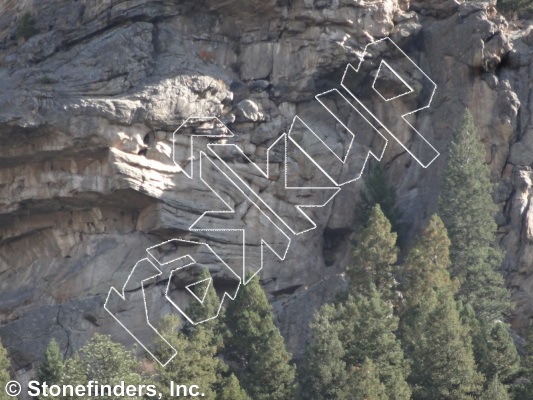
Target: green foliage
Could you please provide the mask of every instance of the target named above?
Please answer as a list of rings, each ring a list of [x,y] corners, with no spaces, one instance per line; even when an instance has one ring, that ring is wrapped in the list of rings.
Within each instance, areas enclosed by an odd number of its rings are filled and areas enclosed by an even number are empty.
[[[343,344],[340,339],[341,323],[337,319],[337,311],[335,305],[325,304],[315,315],[310,327],[312,341],[307,345],[302,373],[302,397],[309,400],[349,400],[352,396],[348,379],[349,375],[344,359],[345,355]]]
[[[468,326],[472,340],[475,360],[479,370],[485,377],[487,382],[491,382],[496,374],[503,383],[509,383],[518,371],[520,364],[519,356],[513,341],[503,323],[499,322],[487,323],[476,316],[473,310],[470,306],[462,307],[461,314],[464,323]]]
[[[178,353],[165,367],[158,367],[157,385],[164,398],[170,398],[170,381],[185,385],[198,385],[207,399],[214,399],[217,386],[221,379],[220,375],[223,370],[223,362],[216,356],[217,348],[213,343],[212,330],[202,324],[187,336],[178,330],[179,318],[173,315],[163,316],[158,331]],[[156,341],[156,355],[162,359],[169,359],[168,346],[159,337]]]
[[[37,374],[38,381],[41,383],[46,383],[49,385],[56,384],[60,382],[63,376],[65,365],[64,360],[57,343],[53,338],[49,344],[44,354],[44,359],[39,368]]]
[[[476,369],[471,340],[468,327],[463,324],[459,316],[458,308],[451,292],[445,289],[430,292],[416,307],[412,309],[405,323],[403,334],[403,343],[406,348],[406,352],[412,361],[412,371],[408,380],[413,388],[413,400],[469,400],[481,393],[483,377]]]
[[[521,366],[519,373],[520,378],[520,383],[514,386],[514,400],[531,400],[533,397],[533,327],[530,327],[527,334],[526,343],[522,348],[523,356]]]
[[[246,393],[241,387],[238,380],[233,373],[230,376],[224,379],[221,389],[217,395],[216,400],[251,400],[249,396]]]
[[[316,316],[311,326],[312,341],[306,349],[306,355],[302,393],[306,399],[341,399],[363,398],[401,400],[409,400],[411,392],[405,378],[409,373],[409,366],[405,360],[400,344],[395,335],[399,322],[393,311],[392,300],[397,300],[395,293],[396,283],[394,277],[398,250],[395,245],[397,235],[391,232],[391,225],[377,203],[372,210],[367,226],[361,231],[353,252],[353,263],[345,270],[349,278],[349,290],[339,301],[338,305],[324,306]]]
[[[489,348],[489,338],[490,330],[487,323],[479,319],[470,305],[465,306],[459,303],[460,316],[463,323],[469,330],[470,336],[472,340],[474,357],[478,369],[484,376],[490,380],[492,376],[489,372],[492,365]]]
[[[531,18],[533,15],[533,3],[531,3],[531,0],[498,0],[497,5],[498,10],[510,17],[527,18]]]
[[[187,314],[192,319],[196,321],[204,321],[215,316],[220,305],[220,301],[214,287],[212,280],[203,303],[192,301],[187,309]],[[224,324],[219,323],[224,319],[225,308],[222,308],[218,317],[195,326],[187,322],[183,328],[184,333],[189,337],[193,336],[194,332],[199,329],[204,330],[204,335],[211,335],[211,345],[215,345],[217,353],[223,346],[223,336]],[[206,279],[211,278],[211,274],[207,268],[204,268],[197,279],[199,281]],[[201,297],[205,293],[197,293],[196,292],[198,285],[192,288],[197,296]]]
[[[398,232],[399,224],[399,220],[402,215],[401,211],[396,207],[396,190],[389,182],[382,164],[377,163],[368,174],[364,176],[365,188],[361,193],[361,198],[356,210],[356,219],[359,227],[363,228],[367,227],[372,211],[375,205],[379,204],[384,214],[390,222],[394,232]]]
[[[230,365],[232,370],[238,378],[244,390],[255,400],[294,400],[296,388],[294,381],[295,377],[295,368],[291,363],[291,356],[286,350],[283,338],[274,323],[272,309],[256,277],[246,285],[241,287],[235,301],[230,302],[226,310],[225,321],[228,330],[226,334],[224,354]]]
[[[212,319],[195,326],[187,322],[183,326],[182,332],[177,331],[181,320],[176,316],[165,316],[162,320],[159,330],[163,336],[178,352],[174,359],[165,367],[159,368],[158,379],[158,386],[161,393],[165,396],[169,396],[169,382],[173,381],[188,385],[198,385],[207,399],[214,399],[216,394],[224,388],[226,392],[236,390],[232,382],[231,386],[228,380],[222,381],[222,374],[226,371],[226,366],[218,356],[223,347],[223,324],[219,323],[222,313],[218,318]],[[194,321],[203,321],[215,316],[220,304],[212,280],[203,303],[192,301],[187,309],[187,313]],[[166,344],[160,342],[158,346],[160,355],[167,359],[169,354],[163,354],[168,350]],[[206,267],[196,279],[200,281],[212,277]],[[195,293],[201,298],[204,293]],[[195,286],[192,290],[198,290],[199,286]]]
[[[344,269],[350,281],[349,291],[353,294],[363,292],[373,284],[380,291],[385,299],[390,300],[395,299],[395,294],[396,282],[394,276],[399,270],[395,265],[399,251],[395,245],[397,237],[396,233],[391,232],[391,225],[382,211],[380,205],[375,205],[371,212],[367,227],[363,229],[359,236],[353,252],[353,259],[352,264]]]
[[[433,215],[419,237],[416,238],[410,250],[406,259],[404,275],[406,289],[405,292],[406,304],[410,307],[414,307],[432,291],[438,288],[450,290],[451,292],[455,293],[457,289],[457,284],[451,280],[448,271],[450,265],[449,248],[451,244],[444,226],[441,220],[437,215]]]
[[[85,385],[90,381],[97,381],[102,385],[119,385],[122,380],[125,385],[135,385],[146,384],[146,380],[140,374],[140,366],[135,354],[135,350],[128,350],[123,346],[117,343],[111,341],[109,336],[101,335],[96,334],[88,343],[75,354],[75,356],[67,361],[66,366],[62,375],[61,384],[78,385]],[[116,397],[112,395],[110,396],[100,396],[99,399],[112,400]],[[132,399],[140,399],[140,396]]]
[[[407,258],[407,310],[404,311],[402,325],[402,341],[407,354],[412,362],[412,371],[408,380],[413,388],[413,400],[430,400],[434,399],[451,400],[471,399],[481,393],[483,377],[476,369],[471,335],[475,327],[479,328],[474,312],[471,307],[465,308],[471,313],[460,318],[458,305],[453,297],[457,287],[450,278],[447,268],[449,264],[448,249],[450,245],[445,229],[437,216],[433,216],[421,235],[416,241]]]
[[[59,384],[84,385],[91,380],[97,381],[102,385],[114,386],[124,381],[125,385],[155,384],[158,391],[162,394],[162,398],[170,398],[170,381],[187,386],[196,385],[201,389],[203,397],[213,400],[251,400],[234,375],[227,376],[227,368],[219,354],[222,345],[222,330],[218,319],[204,323],[194,327],[190,326],[184,332],[179,330],[180,322],[178,316],[164,316],[158,330],[165,339],[155,336],[155,355],[160,359],[168,359],[174,353],[169,344],[176,350],[177,354],[164,368],[150,359],[139,363],[136,357],[136,350],[129,351],[119,344],[114,343],[106,336],[97,335],[92,339],[70,359],[64,363],[55,340],[51,342],[45,354],[45,359],[39,370],[38,378],[50,384]],[[212,287],[208,292],[204,301],[205,308],[194,304],[187,310],[196,317],[211,316],[218,308],[218,299]],[[283,372],[281,368],[272,368],[272,374]],[[200,278],[207,276],[208,271],[203,271]],[[264,348],[277,343],[270,341]],[[265,361],[277,361],[272,358]],[[272,362],[265,369],[272,367]],[[264,356],[258,363],[264,361]]]
[[[3,346],[0,339],[0,400],[11,400],[12,398],[7,395],[4,389],[6,385],[10,380],[10,372],[9,374],[10,366],[10,362],[8,358],[6,349]]]
[[[507,388],[499,381],[497,374],[490,382],[486,389],[481,395],[480,400],[511,400]]]
[[[17,38],[22,38],[26,41],[37,33],[36,27],[35,26],[36,22],[31,13],[27,12],[23,14],[23,15],[17,27],[16,34]]]
[[[348,369],[360,367],[364,364],[365,359],[369,359],[376,368],[376,373],[380,381],[384,385],[387,398],[395,400],[409,400],[411,392],[405,380],[409,373],[409,365],[404,359],[404,354],[395,333],[398,328],[399,321],[397,317],[393,315],[393,309],[390,303],[385,301],[372,283],[363,295],[349,296],[344,303],[339,305],[339,318],[340,330],[339,337],[345,349],[344,359],[347,365]]]
[[[472,305],[477,315],[486,321],[491,321],[499,318],[508,311],[510,306],[509,293],[503,286],[503,277],[497,271],[501,263],[502,253],[495,246],[495,233],[497,228],[494,219],[497,208],[491,197],[493,186],[490,181],[490,172],[485,163],[485,150],[478,137],[471,114],[467,111],[449,149],[447,167],[445,171],[439,202],[441,216],[446,226],[451,242],[450,256],[452,263],[450,270],[452,278],[458,278],[461,283],[459,298],[463,303]]]
[[[193,302],[187,307],[187,313],[193,320],[200,321],[208,319],[215,315],[220,303],[212,282],[212,280],[203,303]],[[203,268],[197,279],[199,281],[212,278],[207,268]],[[197,293],[197,288],[200,287],[196,285],[192,288],[201,299],[202,293]],[[215,319],[211,320],[206,323],[212,326],[216,324]]]
[[[302,390],[303,398],[313,400],[383,399],[404,400],[410,399],[411,391],[405,379],[409,372],[409,365],[404,359],[403,352],[394,333],[398,327],[398,319],[393,315],[391,305],[382,299],[378,292],[372,284],[365,295],[349,296],[339,305],[326,305],[321,308],[310,325],[312,340],[306,349],[305,366],[302,370]]]
[[[471,305],[457,307],[452,296],[457,292],[457,283],[450,279],[448,269],[450,265],[449,250],[451,244],[444,226],[439,217],[434,215],[419,237],[415,241],[406,259],[406,300],[407,310],[404,316],[404,328],[406,332],[404,343],[413,360],[413,373],[410,380],[416,385],[414,399],[424,399],[444,395],[450,391],[456,378],[462,375],[468,377],[457,396],[467,398],[479,390],[480,376],[476,371],[476,364],[490,380],[496,373],[507,374],[512,369],[511,364],[516,365],[516,349],[508,347],[498,323],[498,339],[493,342],[489,340],[490,332],[488,324],[478,318]],[[441,392],[431,392],[429,386],[440,387]],[[431,385],[427,384],[427,379],[435,379]],[[455,356],[447,358],[447,351]],[[460,318],[457,309],[461,309]],[[509,337],[505,330],[505,337]]]
[[[305,366],[302,371],[302,394],[305,399],[346,400],[357,398],[379,398],[395,400],[409,400],[411,392],[405,379],[409,372],[409,365],[404,359],[403,352],[394,332],[398,329],[398,318],[393,315],[392,306],[383,299],[372,283],[364,294],[349,295],[338,305],[327,305],[323,306],[310,325],[312,340],[306,349]]]
[[[494,378],[497,375],[502,382],[510,382],[519,369],[520,361],[516,348],[513,341],[503,323],[494,323],[490,332],[488,344],[489,355],[490,363],[487,369],[486,377],[490,379]]]
[[[366,358],[360,367],[354,367],[353,373],[351,377],[353,390],[351,399],[380,400],[395,399],[404,397],[389,397],[385,387],[379,378],[379,371],[371,360]],[[410,397],[406,397],[407,400]]]

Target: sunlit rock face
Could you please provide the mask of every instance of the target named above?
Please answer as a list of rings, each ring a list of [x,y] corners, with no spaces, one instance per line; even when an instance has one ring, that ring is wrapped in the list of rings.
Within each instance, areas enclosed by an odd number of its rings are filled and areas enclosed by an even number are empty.
[[[112,334],[114,339],[131,346],[133,339],[102,308],[110,287],[122,288],[136,262],[146,256],[146,248],[173,238],[207,241],[228,264],[238,270],[237,255],[243,250],[239,237],[212,232],[191,232],[189,228],[203,212],[219,208],[221,200],[199,179],[189,179],[173,159],[173,150],[185,154],[189,139],[173,133],[189,117],[216,116],[235,135],[232,139],[252,161],[263,162],[270,146],[290,128],[296,114],[334,144],[341,126],[325,124],[325,109],[313,96],[339,86],[347,63],[356,65],[367,43],[389,36],[438,86],[430,108],[416,114],[411,122],[442,155],[424,169],[390,136],[382,161],[398,191],[407,243],[435,210],[446,150],[466,106],[472,111],[487,152],[487,162],[498,185],[494,197],[501,209],[497,217],[500,245],[508,252],[502,269],[518,307],[510,320],[520,334],[533,316],[531,174],[533,159],[533,127],[530,118],[532,29],[509,25],[490,1],[434,2],[332,0],[228,1],[63,1],[38,2],[3,1],[0,8],[0,336],[12,356],[21,381],[32,375],[50,338],[55,338],[67,356],[75,352],[95,332]],[[355,225],[354,211],[361,180],[345,185],[332,202],[312,212],[317,229],[293,237],[284,261],[268,252],[260,276],[290,350],[299,358],[307,336],[307,324],[314,311],[345,285],[341,267],[350,262],[350,237]],[[271,197],[280,215],[292,215],[295,202],[287,191],[279,190],[284,166],[280,157],[271,159],[268,181],[241,165],[251,186]],[[228,189],[225,194],[252,233],[264,229],[254,207],[241,204],[237,191]],[[151,330],[146,326],[141,295],[135,296],[120,313],[129,324],[147,327],[139,334],[148,341]],[[36,34],[26,40],[17,37],[17,28],[25,11],[34,15]],[[315,177],[309,162],[293,160],[294,179],[306,181]],[[215,258],[205,263],[218,284],[228,279]],[[323,169],[339,174],[334,157],[315,152]],[[154,284],[146,292],[154,299],[163,299],[165,285]],[[378,111],[400,116],[411,110],[380,106]],[[187,295],[182,284],[171,287],[176,298]],[[163,302],[159,314],[171,312],[169,304]],[[141,287],[130,282],[129,290],[134,291]]]

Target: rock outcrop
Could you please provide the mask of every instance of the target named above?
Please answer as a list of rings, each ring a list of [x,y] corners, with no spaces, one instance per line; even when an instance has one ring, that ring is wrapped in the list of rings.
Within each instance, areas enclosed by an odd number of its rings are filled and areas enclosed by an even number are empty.
[[[222,258],[231,260],[239,251],[239,239],[223,237],[214,232],[196,236],[187,229],[204,212],[216,206],[218,199],[200,180],[189,180],[172,160],[173,132],[190,116],[216,116],[236,134],[234,140],[249,158],[264,160],[268,147],[289,128],[295,115],[318,126],[322,123],[314,95],[339,86],[346,63],[356,63],[366,44],[390,36],[439,86],[430,108],[416,114],[415,125],[442,155],[429,168],[423,168],[391,137],[382,161],[398,190],[408,240],[435,210],[445,150],[467,106],[472,112],[487,150],[487,160],[498,187],[494,197],[501,211],[497,218],[500,244],[507,253],[503,270],[518,307],[510,320],[520,334],[533,316],[533,209],[529,206],[532,191],[533,135],[531,92],[533,33],[530,27],[511,25],[496,11],[494,1],[303,0],[153,1],[6,1],[0,6],[0,312],[0,335],[14,361],[21,381],[30,376],[50,338],[56,338],[66,355],[75,352],[94,332],[107,333],[129,345],[132,340],[102,307],[111,285],[122,288],[135,262],[146,256],[146,249],[167,239],[200,237],[210,242]],[[298,356],[305,341],[307,322],[315,310],[343,286],[342,266],[349,262],[349,238],[354,226],[354,207],[361,181],[346,185],[334,200],[314,214],[318,228],[294,239],[284,262],[271,256],[260,275],[291,351]],[[142,325],[144,316],[139,311],[143,296],[136,295],[122,314],[131,324]],[[25,11],[34,15],[36,34],[26,40],[17,37],[17,28]],[[274,199],[280,211],[293,206],[291,198],[278,192]],[[312,170],[297,162],[300,179],[311,179]],[[225,279],[213,260],[205,260],[217,280]],[[242,218],[252,220],[254,207],[242,208]],[[154,285],[150,296],[162,296],[162,287]]]

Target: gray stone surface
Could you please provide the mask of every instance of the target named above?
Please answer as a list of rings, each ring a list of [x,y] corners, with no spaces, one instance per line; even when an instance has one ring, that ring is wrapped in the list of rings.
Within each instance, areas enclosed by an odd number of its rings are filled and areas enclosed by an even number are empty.
[[[72,354],[95,332],[108,333],[129,346],[133,341],[101,308],[110,285],[121,287],[136,261],[145,256],[145,248],[171,238],[193,238],[188,228],[204,211],[218,207],[218,199],[198,180],[189,180],[172,161],[172,133],[189,116],[219,116],[237,136],[235,140],[249,156],[265,161],[266,149],[289,127],[296,113],[311,120],[318,115],[314,95],[338,86],[347,62],[356,63],[365,45],[389,34],[439,86],[431,108],[418,114],[415,124],[442,154],[466,107],[470,107],[487,151],[487,162],[500,189],[495,197],[502,210],[498,218],[500,244],[507,254],[503,270],[518,306],[510,322],[520,335],[533,316],[533,212],[530,207],[533,130],[530,80],[533,73],[531,29],[511,25],[494,10],[494,2],[423,1],[408,3],[396,0],[270,1],[137,1],[63,2],[54,0],[43,2],[4,1],[0,5],[0,283],[0,335],[14,360],[19,378],[26,379],[33,374],[49,338],[57,338],[65,354]],[[348,244],[354,224],[353,212],[361,183],[347,185],[335,200],[314,214],[318,229],[295,238],[284,262],[270,255],[261,277],[291,351],[300,356],[307,333],[306,325],[313,312],[342,286],[341,268],[350,261]],[[397,189],[409,240],[436,209],[440,175],[446,161],[443,154],[427,170],[419,166],[391,137],[383,161]],[[269,182],[251,173],[246,178],[260,190],[271,194],[280,214],[291,215],[294,200],[279,186],[281,158],[273,163]],[[233,264],[239,248],[238,240],[215,232],[199,235]],[[38,34],[26,41],[15,37],[18,21],[26,10],[36,16]],[[311,179],[314,173],[302,160],[292,160],[301,180]],[[130,323],[140,323],[137,298],[124,313]],[[314,152],[324,167],[338,174],[350,172],[337,170],[330,156]],[[253,208],[241,207],[243,221],[252,220]],[[175,145],[183,151],[188,140],[178,136]],[[327,139],[334,143],[339,134],[332,126]],[[155,298],[162,295],[157,285],[150,292]],[[216,263],[207,264],[216,276]],[[231,202],[237,201],[233,193],[226,193]]]

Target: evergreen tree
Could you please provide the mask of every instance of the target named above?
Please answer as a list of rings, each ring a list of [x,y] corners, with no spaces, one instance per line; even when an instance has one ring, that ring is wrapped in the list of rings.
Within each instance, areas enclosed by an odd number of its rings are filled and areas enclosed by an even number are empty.
[[[413,388],[413,400],[467,400],[479,395],[482,389],[483,377],[476,369],[468,327],[462,324],[457,307],[452,294],[449,290],[443,289],[431,292],[410,312],[404,331],[403,342],[407,349],[407,353],[412,361],[412,371],[408,380]]]
[[[520,364],[520,360],[515,346],[513,341],[503,323],[494,323],[490,332],[490,335],[488,343],[489,357],[490,362],[487,369],[486,376],[489,380],[498,375],[498,379],[505,383],[510,382],[514,375],[518,372]]]
[[[146,384],[146,380],[139,374],[140,366],[135,354],[135,350],[130,351],[120,344],[112,342],[109,336],[101,335],[96,334],[75,356],[67,361],[66,366],[62,375],[61,384],[76,385],[85,385],[90,381],[96,381],[101,385],[109,385],[112,387],[119,384],[123,381],[125,385],[137,385]],[[111,396],[99,396],[98,399],[111,400],[117,399],[111,392]],[[140,395],[129,399],[141,399]],[[91,398],[88,395],[81,398]]]
[[[217,395],[216,400],[251,400],[244,390],[242,389],[238,380],[233,373],[230,376],[224,379],[221,389]]]
[[[335,305],[324,305],[315,315],[310,325],[310,329],[312,340],[306,347],[304,366],[302,372],[302,398],[310,400],[349,400],[352,396],[352,391],[348,379],[349,375],[347,369],[346,362],[344,361],[345,351],[339,336],[341,329],[340,323],[337,319],[337,311]]]
[[[533,399],[533,328],[531,327],[527,331],[526,344],[522,348],[523,355],[519,375],[520,377],[519,384],[514,385],[513,391],[514,395],[514,400],[529,400]]]
[[[399,271],[395,265],[399,251],[395,245],[397,237],[396,233],[391,232],[391,225],[382,211],[379,205],[375,205],[371,212],[367,227],[361,233],[354,248],[352,265],[346,268],[345,271],[349,279],[349,290],[351,294],[361,293],[368,289],[371,285],[375,286],[385,299],[390,300],[395,299],[395,295],[396,283],[394,275]]]
[[[416,238],[413,245],[408,254],[405,265],[404,277],[406,282],[406,292],[405,290],[406,304],[410,307],[415,306],[432,291],[438,288],[445,288],[453,292],[457,291],[457,284],[451,280],[448,271],[450,264],[449,249],[450,245],[450,241],[443,223],[437,215],[433,215],[420,236]]]
[[[448,156],[448,164],[444,174],[439,202],[439,206],[442,218],[447,228],[452,245],[450,251],[452,265],[450,270],[453,278],[458,277],[461,282],[459,297],[463,303],[472,305],[477,315],[487,321],[491,321],[500,317],[508,311],[510,306],[508,291],[503,288],[503,278],[497,271],[501,263],[502,253],[495,246],[495,235],[497,227],[494,218],[497,208],[492,199],[493,186],[490,181],[490,172],[485,163],[485,149],[478,137],[471,114],[467,111],[449,149]]]
[[[44,354],[44,359],[39,368],[37,374],[38,381],[41,383],[46,383],[49,385],[60,383],[64,372],[65,364],[57,342],[52,338]]]
[[[491,353],[489,349],[489,341],[490,329],[488,324],[484,321],[478,318],[470,304],[465,306],[459,302],[458,305],[462,322],[468,328],[470,336],[472,340],[474,358],[479,371],[487,378],[487,382],[491,382],[492,374],[488,372],[492,369],[493,362],[491,359]]]
[[[493,378],[497,375],[499,380],[503,383],[509,383],[515,376],[518,372],[520,367],[520,359],[516,348],[513,341],[503,323],[499,322],[489,323],[479,319],[471,306],[460,307],[461,317],[464,324],[468,327],[473,345],[474,357],[479,370],[485,377],[487,383],[492,382]]]
[[[240,289],[235,301],[230,302],[226,310],[225,321],[227,328],[224,353],[240,383],[249,396],[255,400],[293,400],[295,396],[295,368],[291,363],[291,356],[286,350],[283,338],[274,323],[272,309],[256,277]]]
[[[407,309],[403,312],[402,331],[403,344],[412,363],[412,371],[408,381],[413,385],[413,400],[428,400],[433,399],[452,400],[470,399],[480,393],[483,376],[477,372],[470,335],[476,325],[470,326],[463,322],[466,318],[460,318],[458,305],[452,297],[458,287],[450,278],[447,268],[450,263],[448,252],[450,244],[446,234],[446,230],[437,216],[433,216],[409,253],[406,262],[407,287],[406,296]],[[469,307],[472,313],[472,319],[467,320],[473,324],[476,320],[474,311]]]
[[[195,321],[205,321],[215,316],[218,310],[220,303],[214,287],[212,279],[202,303],[194,301],[187,307],[187,315]],[[211,274],[207,268],[203,268],[197,279],[199,281],[203,281],[207,279],[211,279]],[[193,290],[199,298],[203,297],[204,293],[199,293],[203,291],[201,285],[193,285]],[[216,317],[199,325],[202,326],[214,326],[216,323]],[[224,312],[224,308],[221,311],[222,314]]]
[[[207,399],[214,399],[216,390],[221,380],[220,374],[224,370],[222,361],[216,357],[217,349],[213,342],[213,336],[209,327],[199,326],[188,336],[178,330],[180,319],[174,315],[167,315],[162,318],[158,330],[168,343],[177,351],[177,355],[164,367],[158,367],[158,390],[162,393],[164,398],[170,398],[170,381],[177,382],[184,385],[195,385],[199,386]],[[168,346],[159,337],[156,341],[156,356],[162,359],[168,359],[170,355]]]
[[[399,321],[397,317],[393,315],[393,309],[389,302],[384,301],[372,283],[366,293],[348,297],[339,307],[339,323],[340,329],[339,338],[345,349],[344,360],[349,370],[355,368],[361,368],[367,359],[373,363],[377,377],[384,387],[387,399],[396,400],[410,400],[411,391],[405,379],[409,374],[409,366],[405,358],[399,342],[395,335]]]
[[[11,400],[12,398],[7,395],[4,389],[6,385],[10,380],[10,362],[8,358],[6,349],[3,346],[0,339],[0,400]]]
[[[380,400],[384,400],[400,398],[403,397],[388,397],[386,388],[380,380],[379,377],[379,370],[372,361],[366,358],[361,365],[362,366],[353,367],[353,372],[350,379],[352,381],[351,386],[353,389],[352,393],[349,399]]]
[[[201,285],[196,285],[192,288],[200,299],[205,295],[203,303],[192,301],[187,308],[187,315],[194,321],[206,321],[195,326],[186,321],[184,325],[183,330],[185,335],[192,338],[197,330],[204,330],[203,335],[210,336],[205,339],[210,341],[211,345],[215,346],[217,355],[221,351],[223,344],[224,324],[220,322],[224,319],[225,308],[222,308],[217,318],[213,318],[216,314],[220,305],[220,301],[214,287],[214,283],[212,279],[207,292],[199,293],[203,291]],[[207,279],[211,279],[211,274],[207,268],[204,268],[197,279],[200,281]]]
[[[492,378],[492,379],[487,387],[480,397],[480,400],[511,400],[507,389],[500,381],[497,375]]]
[[[399,224],[399,220],[402,215],[401,211],[396,207],[396,189],[389,182],[384,168],[381,163],[376,163],[368,174],[366,174],[364,180],[365,184],[365,188],[361,193],[361,197],[356,212],[356,219],[359,227],[363,228],[367,227],[373,208],[378,204],[385,215],[390,222],[394,232],[398,232]]]

